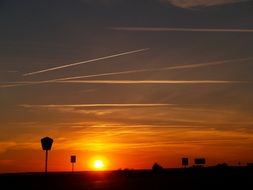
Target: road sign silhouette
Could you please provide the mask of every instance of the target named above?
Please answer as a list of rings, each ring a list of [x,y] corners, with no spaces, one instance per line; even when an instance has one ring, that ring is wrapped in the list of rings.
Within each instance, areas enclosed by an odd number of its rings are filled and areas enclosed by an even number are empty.
[[[70,161],[72,164],[72,173],[74,170],[74,165],[76,162],[76,155],[71,155],[70,160]]]
[[[186,165],[187,167],[189,163],[189,159],[185,157],[183,158],[182,159],[182,166],[186,167]]]

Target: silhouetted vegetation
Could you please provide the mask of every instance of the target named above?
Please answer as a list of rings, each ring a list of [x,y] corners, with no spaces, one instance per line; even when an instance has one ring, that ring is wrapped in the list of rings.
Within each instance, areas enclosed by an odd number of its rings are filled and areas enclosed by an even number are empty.
[[[158,163],[154,163],[152,167],[152,171],[158,173],[160,173],[164,171],[164,168],[160,165]]]
[[[222,164],[217,164],[216,167],[219,168],[227,168],[228,166],[228,164],[226,163],[220,163]]]

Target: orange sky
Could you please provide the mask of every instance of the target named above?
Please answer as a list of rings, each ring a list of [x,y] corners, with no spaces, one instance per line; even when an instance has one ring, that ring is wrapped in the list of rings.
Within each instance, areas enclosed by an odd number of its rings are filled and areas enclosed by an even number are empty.
[[[54,110],[54,112],[60,111],[62,115],[66,117],[65,122],[54,124],[45,124],[38,126],[34,123],[23,123],[13,124],[10,128],[16,125],[30,131],[35,127],[42,130],[21,135],[17,138],[9,139],[8,143],[2,144],[2,151],[6,151],[1,159],[1,164],[5,167],[1,167],[2,172],[19,171],[39,171],[43,170],[44,164],[44,152],[41,150],[40,139],[43,135],[48,135],[54,138],[54,142],[52,150],[49,154],[49,167],[51,171],[67,171],[71,169],[70,159],[70,155],[75,154],[77,158],[76,170],[91,170],[92,168],[90,163],[96,156],[106,161],[106,169],[112,170],[122,168],[150,168],[154,162],[158,162],[165,167],[181,167],[181,158],[186,156],[190,158],[190,165],[192,165],[194,157],[205,157],[207,160],[207,165],[214,165],[225,162],[235,165],[239,162],[245,164],[253,159],[252,147],[253,143],[253,136],[244,127],[251,124],[250,119],[245,116],[241,116],[237,113],[229,111],[206,109],[196,109],[195,111],[187,109],[169,108],[110,108],[94,111],[91,119],[85,118],[86,121],[71,121],[72,113],[68,110]],[[110,119],[113,115],[117,115],[114,120]],[[240,122],[236,123],[240,118],[244,123]],[[157,109],[163,110],[158,114]],[[39,111],[42,113],[49,110]],[[198,121],[195,117],[201,118]],[[77,113],[82,117],[82,113]],[[184,115],[184,120],[180,118]],[[230,129],[226,129],[229,125]]]

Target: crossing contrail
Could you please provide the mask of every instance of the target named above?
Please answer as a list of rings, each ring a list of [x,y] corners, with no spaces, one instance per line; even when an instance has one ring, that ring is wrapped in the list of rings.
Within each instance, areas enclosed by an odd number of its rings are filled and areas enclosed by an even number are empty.
[[[132,54],[141,52],[146,51],[150,50],[148,49],[150,48],[144,48],[146,49],[142,49],[130,51],[116,54],[111,55],[98,58],[88,60],[74,63],[69,64],[55,67],[50,68],[42,70],[32,72],[23,74],[23,76],[28,76],[47,72],[61,69],[65,68],[79,65],[89,63],[98,61],[102,60],[109,59],[122,56]]]
[[[145,69],[129,70],[125,71],[111,72],[96,74],[89,75],[75,76],[62,78],[52,79],[57,81],[62,80],[70,80],[86,78],[90,78],[104,76],[111,76],[116,75],[129,74],[147,72],[157,71],[174,70],[187,69],[203,67],[215,65],[218,65],[233,62],[239,62],[243,61],[252,60],[253,58],[242,58],[238,59],[232,59],[216,61],[208,62],[204,63],[200,63],[184,65],[173,66],[167,67],[157,68]]]
[[[181,65],[166,67],[159,68],[143,69],[132,70],[113,72],[101,73],[97,74],[85,75],[68,77],[62,78],[58,78],[49,80],[39,81],[28,81],[8,82],[3,83],[5,84],[0,85],[0,88],[6,88],[22,86],[36,85],[40,84],[57,83],[58,81],[62,81],[61,83],[63,83],[63,81],[72,80],[86,78],[92,78],[102,76],[108,76],[117,75],[128,74],[146,72],[156,71],[175,70],[187,69],[203,67],[224,64],[234,62],[239,62],[243,61],[252,60],[253,58],[250,57],[248,58],[231,59],[214,61],[203,63],[198,63],[185,65]]]

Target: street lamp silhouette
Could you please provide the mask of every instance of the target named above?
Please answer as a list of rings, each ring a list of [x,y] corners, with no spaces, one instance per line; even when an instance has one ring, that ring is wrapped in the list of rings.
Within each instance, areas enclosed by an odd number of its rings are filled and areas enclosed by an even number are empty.
[[[49,137],[45,137],[41,139],[41,141],[42,149],[46,151],[45,164],[45,172],[47,175],[47,169],[48,155],[48,150],[52,150],[51,149],[53,143],[53,139]]]
[[[76,155],[71,155],[70,160],[70,161],[72,164],[72,173],[74,170],[74,165],[76,162]]]

